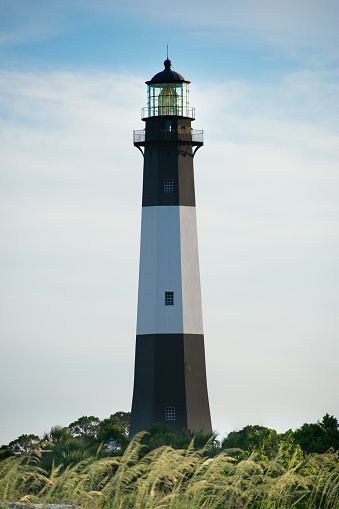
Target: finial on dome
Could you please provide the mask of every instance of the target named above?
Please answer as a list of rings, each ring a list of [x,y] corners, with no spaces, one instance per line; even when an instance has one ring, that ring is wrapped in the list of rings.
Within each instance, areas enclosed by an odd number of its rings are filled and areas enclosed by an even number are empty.
[[[167,58],[164,62],[165,70],[170,70],[172,65],[172,62]]]

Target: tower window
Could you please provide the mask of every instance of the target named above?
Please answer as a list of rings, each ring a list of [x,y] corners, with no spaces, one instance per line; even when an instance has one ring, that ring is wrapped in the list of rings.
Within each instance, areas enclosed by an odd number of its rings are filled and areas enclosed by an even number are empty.
[[[173,179],[164,179],[164,192],[173,192]]]
[[[174,305],[174,292],[165,292],[165,305]]]
[[[166,417],[166,421],[175,421],[175,407],[166,407],[165,411]]]
[[[171,120],[165,120],[165,131],[169,132],[173,129],[172,128]]]

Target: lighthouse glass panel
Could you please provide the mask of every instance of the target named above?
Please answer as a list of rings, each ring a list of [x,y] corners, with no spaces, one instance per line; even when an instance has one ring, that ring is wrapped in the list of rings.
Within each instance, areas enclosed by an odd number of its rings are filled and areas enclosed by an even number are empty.
[[[187,83],[159,83],[148,85],[148,116],[166,116],[170,115],[190,117],[189,104],[189,91]]]

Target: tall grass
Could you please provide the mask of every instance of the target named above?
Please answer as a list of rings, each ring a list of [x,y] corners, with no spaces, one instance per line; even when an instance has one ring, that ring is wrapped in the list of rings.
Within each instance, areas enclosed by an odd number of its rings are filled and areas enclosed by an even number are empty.
[[[175,450],[168,446],[163,446],[148,452],[140,442],[143,434],[139,434],[129,445],[123,456],[102,458],[95,455],[63,469],[59,466],[48,475],[39,466],[39,457],[11,457],[0,462],[0,499],[4,500],[46,503],[65,503],[91,509],[155,509],[232,508],[275,509],[280,508],[339,509],[339,463],[338,452],[311,456],[301,461],[294,455],[286,463],[286,456],[279,453],[273,460],[262,460],[254,453],[246,459],[239,459],[240,454],[233,450],[225,451],[212,458],[208,456],[209,444],[197,451],[192,444],[187,450]]]

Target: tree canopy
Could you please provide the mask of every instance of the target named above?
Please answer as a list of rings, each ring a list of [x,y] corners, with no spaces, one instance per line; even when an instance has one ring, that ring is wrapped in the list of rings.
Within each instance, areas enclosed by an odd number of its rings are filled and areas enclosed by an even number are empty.
[[[93,437],[97,436],[98,428],[101,420],[97,417],[92,416],[86,417],[88,416],[82,416],[77,420],[69,425],[68,429],[73,436],[93,436]]]
[[[304,424],[293,433],[294,441],[299,444],[302,449],[305,453],[323,453],[331,449],[335,450],[339,450],[339,424],[336,418],[326,413],[322,420],[316,423]]]
[[[327,413],[321,420],[314,423],[306,423],[294,431],[290,429],[284,433],[278,433],[273,429],[258,425],[249,425],[238,431],[231,431],[220,443],[213,434],[207,434],[185,430],[178,434],[171,433],[169,428],[158,423],[154,424],[142,438],[141,443],[148,450],[153,450],[162,446],[169,446],[174,449],[200,449],[206,446],[211,457],[224,451],[233,456],[247,458],[254,452],[263,460],[274,458],[278,453],[287,463],[292,456],[300,457],[315,453],[321,454],[326,452],[339,450],[339,422],[334,416]],[[100,457],[122,455],[130,442],[128,435],[130,418],[130,412],[119,411],[102,420],[94,416],[83,416],[66,426],[55,426],[41,438],[36,434],[22,435],[8,444],[0,447],[0,461],[10,456],[17,456],[34,453],[39,449],[42,455],[40,460],[42,467],[48,471],[58,465],[64,468],[90,456],[96,455]]]

